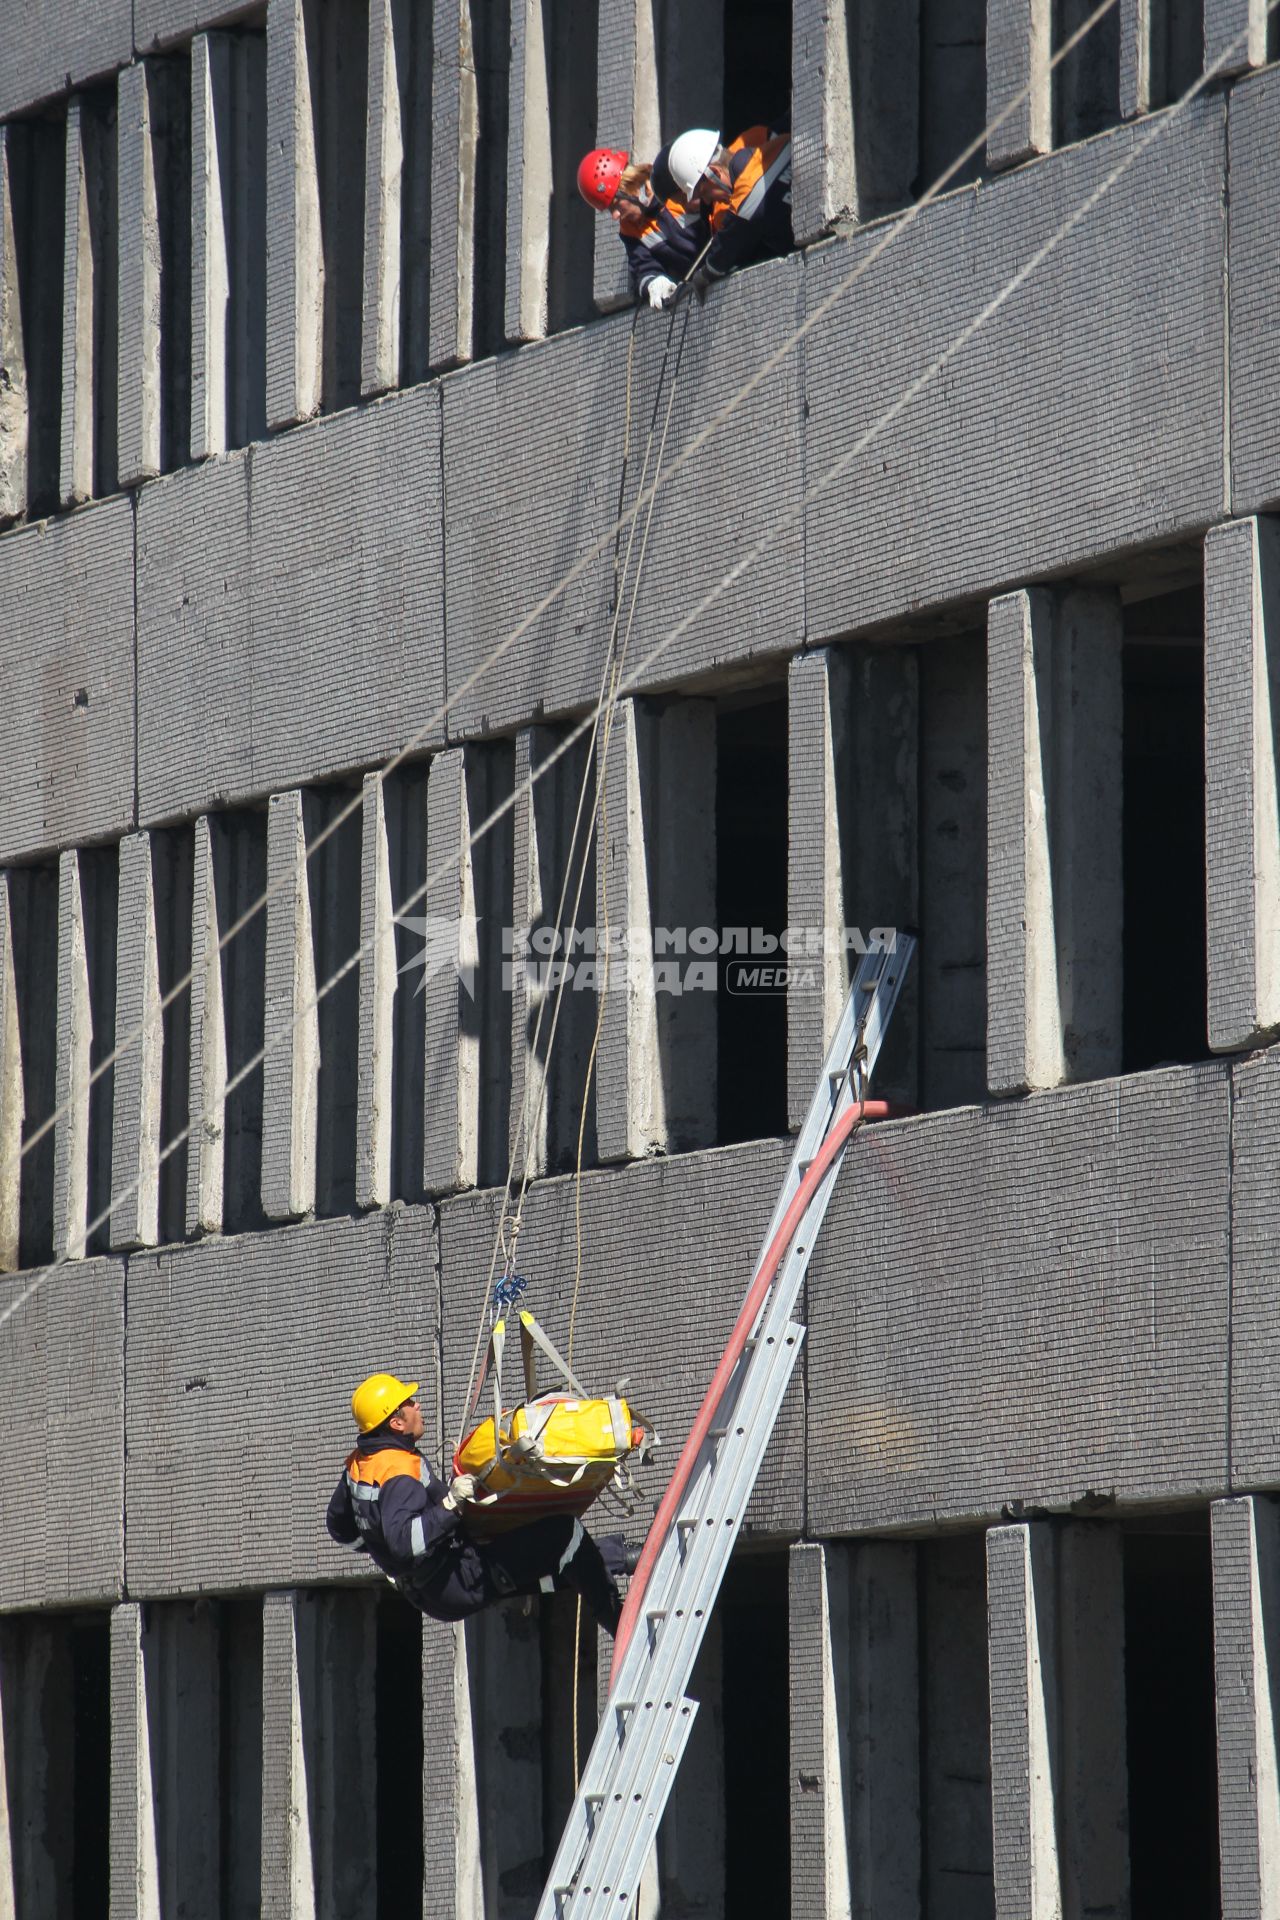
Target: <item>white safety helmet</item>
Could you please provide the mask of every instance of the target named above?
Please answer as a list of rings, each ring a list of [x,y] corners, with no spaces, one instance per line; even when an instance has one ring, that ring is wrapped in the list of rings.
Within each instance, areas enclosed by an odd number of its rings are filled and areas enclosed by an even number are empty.
[[[668,163],[672,177],[687,202],[706,172],[720,146],[719,132],[703,128],[696,128],[683,133],[672,142],[669,150]]]

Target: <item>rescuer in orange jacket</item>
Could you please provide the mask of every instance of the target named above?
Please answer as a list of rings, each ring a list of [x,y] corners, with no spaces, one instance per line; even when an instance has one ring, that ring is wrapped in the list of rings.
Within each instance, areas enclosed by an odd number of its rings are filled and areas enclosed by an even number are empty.
[[[628,1549],[621,1535],[603,1536],[597,1544],[575,1516],[549,1516],[485,1542],[473,1542],[464,1531],[465,1507],[476,1491],[472,1475],[456,1475],[448,1487],[434,1476],[417,1448],[425,1428],[416,1385],[387,1374],[374,1374],[361,1383],[351,1400],[360,1436],[328,1505],[325,1525],[334,1541],[365,1551],[410,1602],[434,1620],[456,1621],[510,1596],[570,1589],[580,1594],[601,1628],[613,1635],[622,1609],[615,1575],[633,1571],[638,1555]]]
[[[717,131],[693,128],[659,151],[653,163],[651,178],[655,193],[680,195],[690,209],[705,212],[713,238],[702,269],[711,279],[722,277],[736,267],[787,252],[794,245],[791,224],[791,142],[789,133],[754,125],[724,147]]]
[[[578,168],[578,187],[587,204],[615,219],[627,256],[632,292],[656,308],[668,305],[709,238],[710,230],[703,210],[689,207],[673,193],[661,200],[651,190],[649,164],[633,162],[625,151],[598,149],[585,155]]]

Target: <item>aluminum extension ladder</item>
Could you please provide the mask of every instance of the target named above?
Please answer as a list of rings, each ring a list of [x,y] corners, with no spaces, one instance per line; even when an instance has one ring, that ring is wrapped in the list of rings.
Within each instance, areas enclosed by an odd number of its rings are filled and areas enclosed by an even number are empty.
[[[684,1694],[806,1331],[792,1316],[843,1157],[842,1146],[813,1192],[718,1405],[641,1598],[639,1618],[614,1675],[610,1693],[535,1920],[629,1920],[642,1875],[699,1705]],[[839,1121],[863,1098],[915,947],[914,936],[899,933],[894,952],[870,952],[861,958],[755,1269],[753,1283],[806,1175]]]

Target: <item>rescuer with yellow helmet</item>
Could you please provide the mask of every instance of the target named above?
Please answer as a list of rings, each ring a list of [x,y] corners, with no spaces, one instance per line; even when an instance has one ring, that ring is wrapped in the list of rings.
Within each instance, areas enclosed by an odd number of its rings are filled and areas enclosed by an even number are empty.
[[[465,1531],[465,1510],[477,1491],[472,1475],[455,1475],[448,1486],[434,1476],[418,1447],[425,1430],[417,1383],[375,1372],[356,1387],[351,1403],[359,1435],[327,1508],[326,1526],[334,1541],[364,1551],[410,1601],[429,1617],[446,1621],[460,1620],[508,1596],[569,1589],[580,1593],[599,1625],[612,1635],[622,1611],[615,1575],[633,1570],[638,1557],[619,1535],[603,1536],[597,1544],[575,1516],[543,1517],[489,1541],[472,1541]]]

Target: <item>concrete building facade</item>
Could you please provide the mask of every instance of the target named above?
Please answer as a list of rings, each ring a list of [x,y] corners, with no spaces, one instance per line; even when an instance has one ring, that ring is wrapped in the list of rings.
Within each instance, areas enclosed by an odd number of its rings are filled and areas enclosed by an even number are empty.
[[[451,1629],[424,1622],[322,1529],[358,1378],[385,1365],[420,1379],[435,1449],[457,1438],[509,1169],[529,1177],[518,1254],[539,1315],[593,1381],[627,1376],[674,1458],[738,1306],[848,972],[842,929],[919,928],[919,961],[884,1060],[884,1089],[908,1113],[855,1139],[808,1276],[806,1344],[696,1676],[703,1710],[645,1887],[644,1915],[990,1920],[1280,1915],[1280,1798],[1271,1667],[1280,1638],[1280,1302],[1280,811],[1274,707],[1280,696],[1280,35],[1261,0],[1116,0],[1091,27],[1083,0],[5,0],[0,12],[0,1508],[0,1917],[521,1920],[532,1912],[598,1709],[597,1646],[558,1597]],[[618,240],[573,194],[577,156],[597,139],[645,153],[689,123],[739,127],[792,114],[794,250],[662,315],[628,306]],[[554,977],[508,963],[503,933],[714,928],[647,967],[593,964],[555,1012]],[[724,930],[830,929],[782,991],[744,992]],[[642,1474],[637,1532],[663,1487],[661,1464]],[[584,729],[617,668],[605,733]]]

